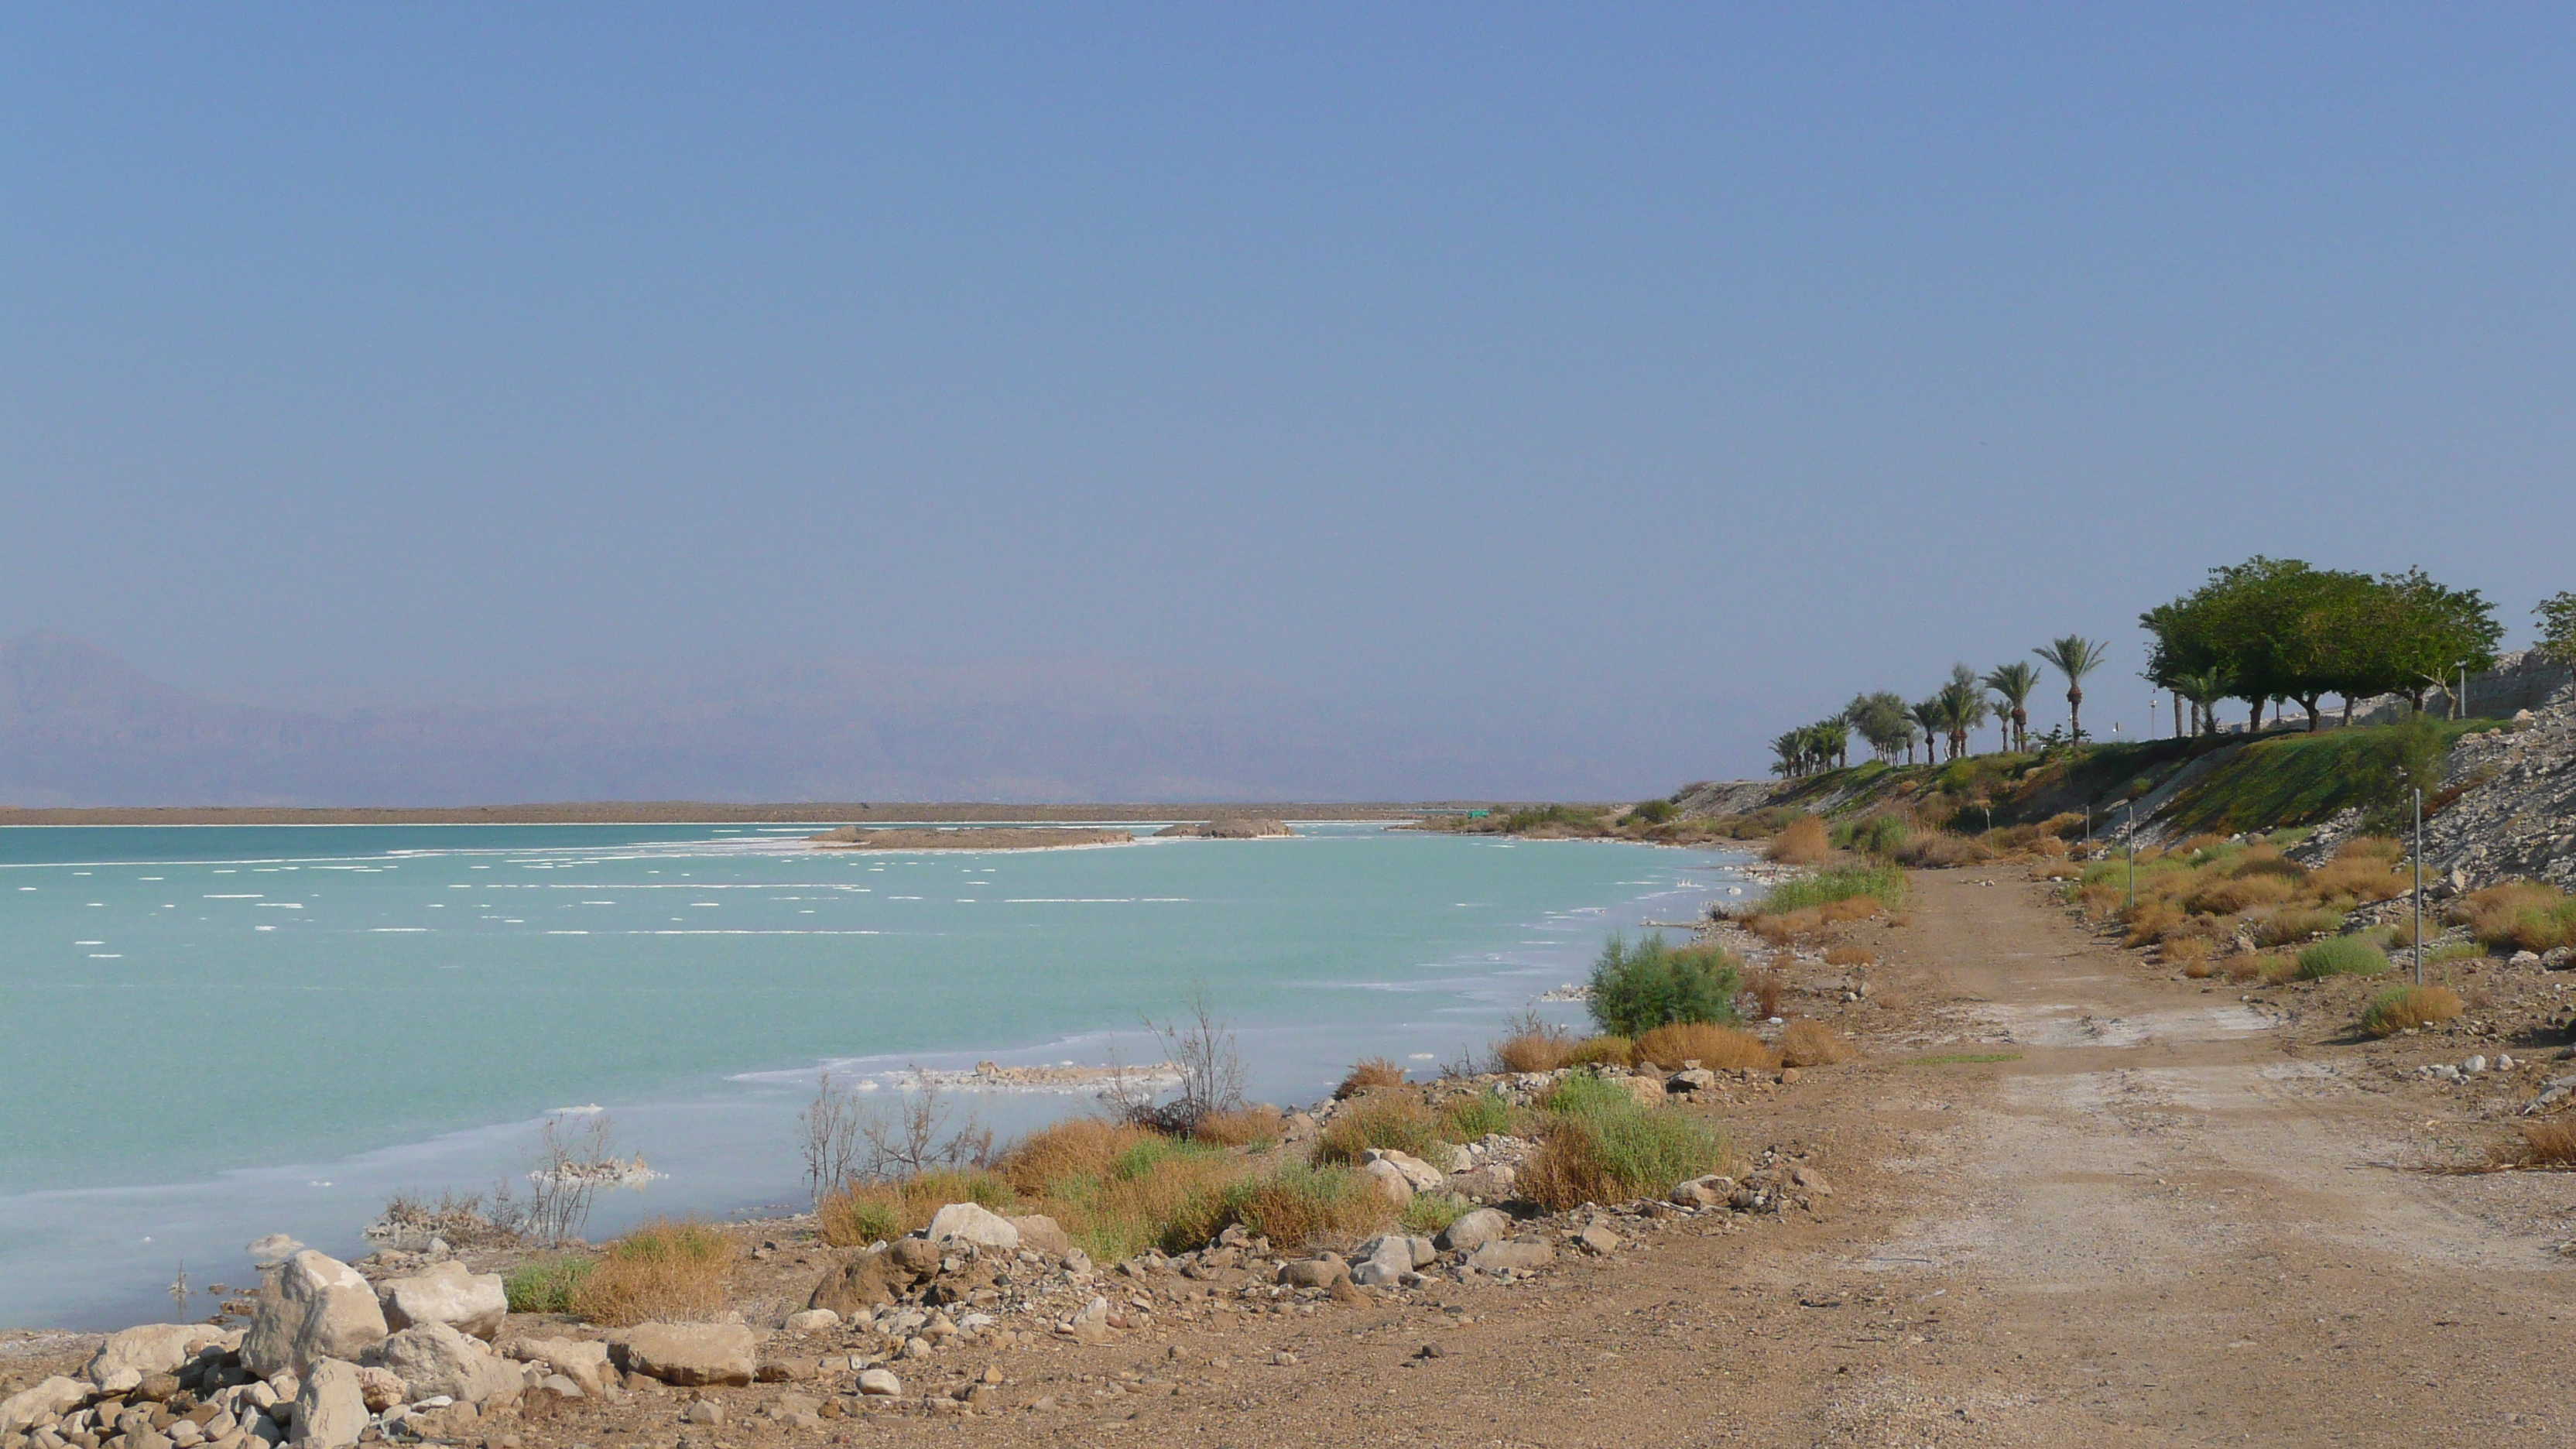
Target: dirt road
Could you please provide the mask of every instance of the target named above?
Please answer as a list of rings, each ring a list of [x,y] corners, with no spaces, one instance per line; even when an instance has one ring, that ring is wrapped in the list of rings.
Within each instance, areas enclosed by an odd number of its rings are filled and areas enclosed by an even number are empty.
[[[1551,1291],[1457,1287],[1441,1309],[1376,1309],[1192,1340],[1082,1363],[1092,1378],[1032,1376],[1066,1405],[1054,1414],[857,1430],[992,1443],[1181,1437],[1221,1444],[1340,1444],[1380,1434],[1438,1444],[1609,1445],[2576,1444],[2576,1389],[2566,1355],[2576,1263],[2555,1250],[2576,1225],[2576,1176],[2440,1177],[2373,1164],[2422,1158],[2425,1118],[2241,1003],[2234,989],[2166,979],[2092,938],[2027,884],[1922,872],[1907,924],[1879,931],[1881,951],[1932,976],[1913,1015],[1950,1042],[1823,1073],[1731,1124],[1741,1140],[1810,1146],[1840,1189],[1824,1217],[1655,1235]],[[1126,1367],[1153,1387],[1102,1398],[1098,1379]],[[1940,1063],[1921,1057],[2008,1055],[2009,1061]]]

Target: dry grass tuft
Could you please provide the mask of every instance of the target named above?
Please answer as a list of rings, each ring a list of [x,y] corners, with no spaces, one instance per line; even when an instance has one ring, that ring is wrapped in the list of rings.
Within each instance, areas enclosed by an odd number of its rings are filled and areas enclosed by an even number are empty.
[[[1533,1012],[1526,1012],[1511,1024],[1511,1033],[1488,1048],[1489,1067],[1496,1072],[1541,1072],[1554,1070],[1565,1065],[1574,1045],[1574,1038],[1565,1028],[1545,1022]]]
[[[1782,1065],[1801,1068],[1841,1063],[1853,1059],[1858,1053],[1856,1046],[1820,1022],[1803,1018],[1787,1024],[1780,1035],[1779,1054]]]
[[[2167,938],[2160,948],[2162,961],[2167,965],[2177,967],[2184,976],[2191,979],[2205,979],[2215,973],[2213,944],[2204,937]]]
[[[1420,1098],[1409,1092],[1374,1092],[1352,1100],[1326,1124],[1318,1143],[1317,1159],[1324,1162],[1355,1163],[1361,1161],[1367,1148],[1400,1150],[1420,1157],[1429,1154],[1438,1132],[1438,1118]]]
[[[1875,965],[1878,959],[1876,953],[1865,948],[1851,945],[1838,945],[1827,950],[1824,957],[1826,964],[1841,967],[1864,967]]]
[[[2469,926],[2479,943],[2492,950],[2544,952],[2576,942],[2576,901],[2552,886],[2528,881],[2511,881],[2474,892],[2455,905],[2448,916],[2452,923]]]
[[[2537,1170],[2576,1170],[2576,1122],[2563,1118],[2518,1125],[2517,1140],[2499,1149],[2495,1156],[2498,1165]]]
[[[1354,1237],[1394,1224],[1400,1211],[1371,1184],[1347,1168],[1288,1168],[1269,1176],[1239,1181],[1227,1194],[1223,1214],[1282,1248]]]
[[[2381,993],[2365,1010],[2360,1023],[2362,1030],[2375,1037],[2386,1037],[2411,1028],[2416,1028],[2454,1019],[2463,1013],[2464,1006],[2457,994],[2442,986],[2400,985]]]
[[[1020,1195],[1034,1197],[1046,1194],[1055,1183],[1073,1177],[1104,1177],[1119,1158],[1142,1143],[1155,1139],[1156,1134],[1137,1127],[1089,1118],[1075,1118],[1053,1124],[1025,1136],[1004,1153],[995,1170]]]
[[[1652,1029],[1635,1041],[1635,1059],[1668,1070],[1678,1070],[1691,1060],[1710,1070],[1771,1069],[1780,1065],[1780,1057],[1751,1032],[1705,1023],[1674,1023]]]
[[[1765,849],[1766,858],[1774,862],[1797,865],[1811,865],[1823,861],[1831,851],[1826,825],[1819,817],[1807,813],[1788,821]]]
[[[1405,1071],[1390,1059],[1379,1057],[1362,1060],[1354,1065],[1332,1095],[1337,1099],[1346,1099],[1368,1090],[1403,1085],[1406,1079]]]
[[[658,1320],[687,1321],[711,1317],[722,1309],[724,1288],[733,1263],[734,1245],[720,1230],[699,1222],[654,1220],[609,1243],[571,1291],[573,1311],[594,1322],[615,1327]]]
[[[1776,969],[1766,967],[1752,975],[1744,987],[1754,997],[1759,1015],[1765,1019],[1778,1015],[1781,1002],[1788,989],[1788,980]]]
[[[1573,1045],[1562,1063],[1567,1066],[1601,1065],[1629,1066],[1635,1064],[1633,1045],[1629,1038],[1615,1035],[1601,1035],[1587,1038]]]
[[[1274,1109],[1255,1106],[1204,1114],[1192,1125],[1191,1140],[1219,1147],[1234,1147],[1264,1145],[1277,1142],[1283,1133],[1282,1115]]]

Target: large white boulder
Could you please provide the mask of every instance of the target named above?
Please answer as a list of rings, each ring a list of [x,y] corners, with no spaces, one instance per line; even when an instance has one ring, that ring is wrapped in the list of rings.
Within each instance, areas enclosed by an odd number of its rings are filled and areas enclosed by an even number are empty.
[[[1391,1149],[1369,1149],[1364,1157],[1367,1164],[1385,1163],[1391,1165],[1402,1175],[1410,1189],[1415,1192],[1431,1191],[1440,1187],[1446,1174],[1421,1159],[1400,1151]]]
[[[453,1260],[437,1263],[419,1274],[380,1281],[375,1290],[389,1329],[396,1332],[428,1323],[442,1323],[488,1341],[499,1332],[507,1313],[507,1295],[500,1274],[475,1274]]]
[[[974,1202],[946,1204],[934,1215],[925,1232],[926,1239],[933,1243],[963,1241],[1007,1251],[1016,1251],[1020,1245],[1020,1234],[1010,1221]]]
[[[611,1357],[625,1369],[676,1385],[749,1384],[757,1373],[756,1341],[751,1329],[744,1325],[648,1323],[629,1328],[611,1340]]]
[[[244,1362],[263,1378],[284,1369],[302,1375],[311,1364],[330,1357],[354,1362],[365,1351],[385,1338],[389,1329],[372,1287],[354,1269],[315,1250],[299,1251],[278,1267],[264,1272],[253,1323],[240,1348]]]
[[[68,1377],[57,1375],[45,1379],[29,1389],[0,1400],[0,1437],[14,1434],[40,1424],[50,1423],[83,1403],[89,1394],[89,1386]]]
[[[363,1381],[356,1365],[334,1358],[321,1358],[302,1375],[292,1414],[291,1443],[311,1449],[344,1449],[355,1445],[372,1418],[364,1400]]]
[[[542,1364],[573,1380],[590,1396],[600,1396],[610,1365],[609,1345],[604,1342],[551,1337],[517,1340],[506,1347],[507,1356],[521,1361]]]
[[[112,1376],[128,1368],[144,1375],[176,1372],[207,1345],[226,1342],[230,1336],[225,1331],[202,1324],[157,1324],[132,1327],[110,1334],[85,1368],[85,1377],[102,1385]]]
[[[430,1322],[398,1332],[385,1339],[370,1357],[376,1364],[401,1378],[412,1401],[443,1395],[471,1404],[514,1397],[526,1384],[522,1371],[495,1355],[479,1341],[444,1323]]]
[[[1500,1211],[1489,1207],[1475,1209],[1454,1220],[1437,1238],[1438,1245],[1452,1251],[1471,1252],[1487,1243],[1507,1236],[1511,1232],[1512,1220]]]

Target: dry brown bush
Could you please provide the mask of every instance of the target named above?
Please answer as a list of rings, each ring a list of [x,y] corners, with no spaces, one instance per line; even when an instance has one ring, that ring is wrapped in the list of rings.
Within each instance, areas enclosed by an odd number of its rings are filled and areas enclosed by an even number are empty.
[[[1745,988],[1754,996],[1760,1016],[1766,1019],[1779,1014],[1780,1004],[1788,989],[1788,980],[1776,969],[1766,967],[1754,973],[1747,981]]]
[[[2212,942],[2203,937],[2190,936],[2164,940],[2160,950],[2163,963],[2177,968],[2189,979],[2204,979],[2214,974]]]
[[[1872,918],[1884,912],[1884,904],[1873,896],[1855,896],[1827,903],[1815,909],[1824,923],[1844,923]]]
[[[1532,1200],[1552,1211],[1563,1211],[1589,1203],[1616,1202],[1623,1194],[1596,1139],[1589,1134],[1562,1131],[1550,1133],[1516,1173],[1515,1186]]]
[[[2297,883],[2277,874],[2259,873],[2254,875],[2216,880],[2203,885],[2184,898],[2183,908],[2194,913],[2232,915],[2259,907],[2287,902],[2299,893]]]
[[[1379,1057],[1362,1060],[1353,1066],[1333,1094],[1336,1099],[1345,1099],[1367,1090],[1402,1085],[1406,1079],[1404,1070],[1390,1059]]]
[[[1857,1055],[1857,1047],[1820,1022],[1802,1018],[1786,1025],[1780,1035],[1780,1061],[1785,1066],[1802,1068],[1845,1062]]]
[[[1917,868],[1953,868],[1985,862],[1993,858],[1993,852],[1974,840],[1940,831],[1926,831],[1916,835],[1897,853],[1900,864]]]
[[[1780,1065],[1779,1056],[1749,1031],[1706,1023],[1674,1023],[1652,1029],[1635,1041],[1635,1060],[1675,1071],[1691,1060],[1710,1070],[1771,1069]]]
[[[2383,1038],[2403,1031],[2454,1019],[2463,1013],[2464,1005],[2456,993],[2440,985],[2417,986],[2409,984],[2390,988],[2372,1001],[2361,1018],[2361,1029],[2371,1035]]]
[[[731,1240],[710,1224],[655,1219],[610,1242],[572,1291],[574,1312],[600,1325],[621,1326],[650,1321],[686,1321],[710,1317],[722,1310],[724,1289],[735,1256]]]
[[[2259,946],[2274,947],[2299,943],[2314,937],[2339,931],[2344,922],[2341,914],[2328,909],[2308,907],[2283,907],[2264,913],[2253,922],[2253,937]]]
[[[1229,1147],[1246,1146],[1280,1140],[1283,1130],[1282,1114],[1275,1109],[1258,1105],[1204,1114],[1194,1125],[1190,1134],[1192,1140],[1214,1146]]]
[[[1634,1065],[1633,1046],[1628,1038],[1615,1035],[1600,1035],[1587,1038],[1573,1045],[1562,1065],[1610,1065],[1625,1066]]]
[[[1874,952],[1862,947],[1845,944],[1829,948],[1824,957],[1827,964],[1840,967],[1866,967],[1875,964],[1878,958]]]
[[[1822,914],[1815,910],[1799,910],[1776,915],[1766,914],[1756,916],[1749,924],[1749,928],[1758,936],[1775,945],[1785,945],[1804,937],[1814,936],[1825,924]]]
[[[2558,1170],[2576,1169],[2576,1122],[2562,1118],[2518,1125],[2517,1140],[2499,1149],[2495,1157],[2500,1164],[2529,1169]]]
[[[2244,983],[2255,981],[2261,976],[2266,958],[2250,954],[2228,956],[2220,961],[2220,968],[2233,982]]]
[[[2188,919],[2186,912],[2166,901],[2141,899],[2134,910],[2125,912],[2128,929],[2123,943],[2133,948],[2159,944],[2169,933],[2180,934]]]
[[[2054,833],[2042,835],[2032,843],[2032,848],[2043,858],[2060,862],[2066,858],[2068,851],[2066,842]]]
[[[1006,1151],[997,1165],[997,1172],[1021,1196],[1036,1197],[1046,1193],[1052,1184],[1074,1177],[1104,1177],[1120,1155],[1157,1136],[1146,1129],[1089,1118],[1075,1118],[1050,1125],[1026,1136]]]
[[[1809,813],[1788,822],[1765,848],[1766,858],[1774,862],[1798,865],[1814,864],[1824,860],[1830,852],[1830,843],[1824,821]]]

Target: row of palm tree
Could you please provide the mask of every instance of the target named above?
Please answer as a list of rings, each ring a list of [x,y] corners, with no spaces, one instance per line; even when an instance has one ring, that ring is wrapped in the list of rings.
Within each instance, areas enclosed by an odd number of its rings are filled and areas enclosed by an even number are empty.
[[[1948,679],[1928,698],[1910,703],[1888,690],[1858,695],[1836,716],[1788,731],[1773,740],[1775,774],[1801,776],[1847,764],[1850,739],[1856,733],[1880,757],[1892,762],[1901,751],[1909,765],[1919,742],[1928,762],[1939,758],[1938,745],[1946,743],[1949,760],[1966,754],[1971,733],[1992,719],[2004,729],[2009,749],[2028,748],[2029,701],[2043,680],[2041,670],[2027,661],[2012,661],[1980,675],[1965,663],[1955,664]],[[2081,680],[2105,662],[2107,644],[2072,634],[2031,652],[2066,678],[2072,736],[2080,741]]]

